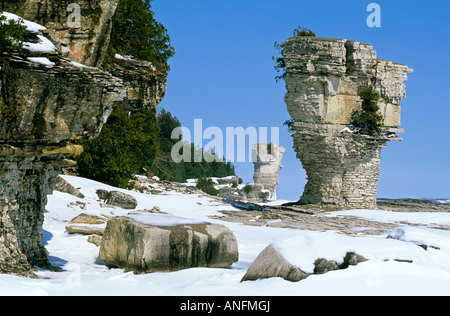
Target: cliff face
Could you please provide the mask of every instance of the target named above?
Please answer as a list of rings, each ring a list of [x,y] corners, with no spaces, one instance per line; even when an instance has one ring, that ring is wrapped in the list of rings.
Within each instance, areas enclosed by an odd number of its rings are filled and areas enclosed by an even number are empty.
[[[26,19],[41,24],[47,28],[46,33],[55,43],[57,47],[65,57],[71,60],[85,65],[97,67],[101,65],[107,49],[112,25],[111,19],[120,0],[77,0],[76,2],[71,0],[26,0],[23,6]]]
[[[52,193],[54,180],[62,167],[69,166],[72,162],[66,157],[83,152],[78,141],[97,135],[111,112],[115,102],[121,102],[123,93],[121,81],[108,74],[93,68],[85,69],[78,68],[59,58],[58,63],[50,66],[31,61],[25,56],[9,55],[0,57],[0,102],[1,106],[0,121],[0,255],[0,272],[31,276],[31,267],[35,265],[43,267],[49,266],[46,252],[42,244],[43,237],[42,230],[44,209],[47,202],[46,195]],[[59,56],[53,56],[53,60]]]
[[[405,83],[408,74],[412,72],[407,66],[377,59],[376,53],[370,45],[348,40],[304,37],[295,37],[287,40],[283,52],[287,73],[285,78],[287,91],[285,98],[288,110],[294,122],[292,128],[295,151],[309,177],[300,204],[324,204],[338,207],[367,208],[376,208],[377,186],[380,168],[380,151],[389,140],[402,140],[396,135],[403,130],[398,128],[401,124],[400,100],[405,97]],[[377,136],[364,135],[351,132],[347,127],[350,123],[352,112],[361,109],[360,90],[368,87],[374,88],[380,95],[379,105],[385,126],[381,135]]]
[[[70,158],[83,152],[79,142],[97,136],[106,122],[114,106],[123,106],[129,110],[143,110],[156,107],[164,96],[167,74],[160,74],[148,63],[140,61],[119,61],[113,71],[107,72],[89,66],[98,66],[109,43],[109,33],[111,26],[111,18],[119,1],[94,0],[78,1],[81,8],[81,28],[74,28],[67,24],[67,6],[71,1],[23,0],[27,18],[45,25],[24,22],[28,25],[24,52],[0,55],[0,273],[7,273],[34,278],[33,266],[50,267],[43,241],[42,227],[47,196],[52,193],[56,176],[65,168],[75,164]]]

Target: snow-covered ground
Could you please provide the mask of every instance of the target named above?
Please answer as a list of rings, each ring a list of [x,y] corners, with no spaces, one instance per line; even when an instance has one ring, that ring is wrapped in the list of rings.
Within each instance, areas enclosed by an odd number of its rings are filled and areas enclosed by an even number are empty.
[[[450,213],[396,213],[384,211],[356,210],[333,213],[327,216],[354,215],[381,221],[398,222],[399,228],[379,236],[364,236],[352,237],[334,232],[318,232],[268,227],[256,227],[210,219],[208,215],[222,215],[219,210],[233,210],[231,206],[203,197],[172,192],[155,195],[119,190],[134,195],[139,203],[137,209],[151,209],[157,205],[163,212],[198,221],[208,221],[227,225],[238,239],[240,260],[227,269],[196,268],[169,273],[156,273],[144,275],[135,275],[120,269],[110,269],[98,259],[99,248],[87,241],[87,236],[68,234],[65,229],[66,223],[80,213],[115,215],[126,215],[129,211],[116,208],[102,208],[96,194],[97,189],[118,190],[100,183],[78,177],[62,176],[85,195],[84,199],[56,191],[48,197],[44,226],[44,244],[48,250],[51,263],[62,268],[61,272],[38,270],[39,279],[28,279],[7,275],[0,275],[0,295],[101,295],[206,296],[274,296],[319,295],[450,295],[450,231],[432,229],[437,224],[450,224]],[[321,275],[313,275],[297,283],[293,283],[277,278],[241,283],[241,278],[257,256],[265,247],[272,243],[289,260],[308,272],[316,258],[340,260],[346,251],[354,251],[366,257],[368,261],[355,266]],[[412,260],[412,263],[394,261],[391,259]],[[405,220],[418,226],[404,225]],[[82,209],[83,204],[77,202],[86,202],[86,209]],[[429,246],[425,251],[419,244]]]

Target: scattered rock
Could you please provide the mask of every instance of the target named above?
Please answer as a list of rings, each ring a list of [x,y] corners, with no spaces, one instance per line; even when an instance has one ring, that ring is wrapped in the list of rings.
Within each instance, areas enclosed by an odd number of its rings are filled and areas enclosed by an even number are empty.
[[[96,192],[97,195],[99,199],[104,200],[104,201],[108,199],[109,197],[109,191],[102,189],[98,189]]]
[[[171,226],[151,225],[137,220],[138,217],[128,216],[126,217],[116,217],[110,220],[104,232],[100,248],[100,259],[107,263],[138,273],[167,272],[196,267],[225,268],[238,260],[238,244],[234,235],[226,226],[208,223],[196,224],[182,224]]]
[[[265,189],[263,185],[258,183],[251,183],[244,186],[219,188],[218,196],[224,200],[233,201],[239,201],[254,202],[256,203],[261,202],[265,202],[268,200],[270,193],[269,191]]]
[[[359,263],[361,263],[367,261],[367,259],[362,256],[357,254],[353,252],[348,252],[344,258],[344,262],[338,267],[341,269],[345,269],[349,266],[355,266]]]
[[[55,180],[54,186],[54,190],[60,191],[61,192],[70,194],[80,198],[84,198],[85,196],[76,188],[60,176],[57,176]]]
[[[323,259],[317,259],[314,264],[315,266],[314,270],[314,274],[322,274],[326,273],[330,271],[338,270],[340,268],[339,267],[336,261],[332,260],[328,260],[321,258]]]
[[[87,241],[91,243],[92,243],[98,247],[100,247],[102,239],[102,236],[94,234],[89,236],[88,235],[88,239]]]
[[[260,279],[275,277],[279,277],[292,282],[297,282],[308,277],[308,274],[304,272],[300,269],[286,261],[272,245],[269,245],[256,259],[241,280],[241,282],[248,281],[254,281]]]
[[[92,235],[93,234],[102,235],[105,229],[106,224],[108,220],[107,218],[99,216],[82,213],[71,220],[65,228],[69,233],[74,234]]]
[[[131,195],[118,191],[110,191],[107,200],[107,204],[119,207],[125,209],[134,209],[137,207],[138,203],[136,199]]]
[[[255,260],[241,280],[241,282],[246,281],[253,281],[261,279],[276,277],[280,277],[288,281],[297,282],[307,278],[310,275],[286,260],[276,249],[273,245],[270,245],[265,248]],[[344,257],[344,261],[340,266],[336,261],[323,259],[324,258],[317,259],[314,263],[315,266],[313,274],[323,274],[328,272],[346,268],[351,265],[355,265],[366,260],[365,258],[352,252],[348,252]]]

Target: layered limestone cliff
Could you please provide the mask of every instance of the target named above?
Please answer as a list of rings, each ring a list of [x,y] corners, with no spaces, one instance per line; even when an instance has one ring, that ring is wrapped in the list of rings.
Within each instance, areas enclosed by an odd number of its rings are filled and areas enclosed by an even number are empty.
[[[115,106],[123,106],[129,110],[142,110],[155,108],[164,96],[167,76],[156,71],[151,64],[140,61],[117,62],[113,70],[106,72],[94,66],[100,65],[109,42],[111,19],[118,2],[101,0],[77,1],[81,8],[81,27],[67,23],[70,12],[67,8],[71,1],[21,0],[27,18],[42,25],[25,21],[27,28],[25,48],[21,53],[1,53],[0,58],[0,272],[30,277],[34,277],[33,266],[50,267],[43,241],[44,234],[42,228],[47,195],[52,193],[56,177],[62,169],[73,165],[72,157],[82,152],[80,142],[98,135]]]
[[[380,150],[390,140],[402,140],[396,135],[401,131],[400,108],[400,100],[405,97],[405,84],[408,74],[413,71],[406,66],[378,59],[376,53],[370,45],[349,40],[305,37],[294,37],[287,40],[284,46],[283,55],[287,70],[285,79],[287,91],[285,98],[288,110],[293,120],[292,129],[295,150],[307,174],[308,179],[300,204],[323,204],[338,207],[365,208],[376,208],[377,189],[380,167]],[[360,90],[371,86],[381,97],[378,104],[383,118],[384,127],[382,133],[376,136],[358,134],[348,128],[353,111],[361,109]]]
[[[79,0],[75,1],[71,0],[26,0],[23,6],[25,13],[25,19],[41,24],[47,29],[45,32],[54,42],[64,57],[76,62],[86,65],[96,67],[100,66],[106,53],[108,47],[112,23],[111,19],[120,0]]]

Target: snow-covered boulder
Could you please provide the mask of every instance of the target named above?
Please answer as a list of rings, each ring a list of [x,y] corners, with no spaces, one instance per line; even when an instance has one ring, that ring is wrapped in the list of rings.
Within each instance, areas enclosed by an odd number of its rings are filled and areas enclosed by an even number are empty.
[[[110,220],[105,229],[100,247],[100,259],[107,263],[138,273],[167,272],[196,267],[225,268],[238,260],[238,246],[237,241],[232,231],[223,225],[201,222],[160,214],[142,214],[117,217]]]
[[[305,279],[312,274],[323,274],[334,270],[345,269],[352,265],[353,266],[368,260],[363,257],[353,252],[347,252],[341,261],[341,264],[334,260],[328,260],[323,258],[319,258],[314,261],[314,270],[308,273],[299,268],[295,263],[289,261],[283,253],[283,251],[278,250],[276,245],[272,244],[265,248],[255,260],[241,280],[241,282],[248,281],[254,281],[259,279],[263,279],[276,277],[280,277],[288,281],[297,282]]]
[[[264,249],[251,266],[241,280],[241,282],[275,277],[279,277],[292,282],[297,282],[308,277],[308,274],[297,267],[293,265],[283,258],[273,245],[270,245]]]

